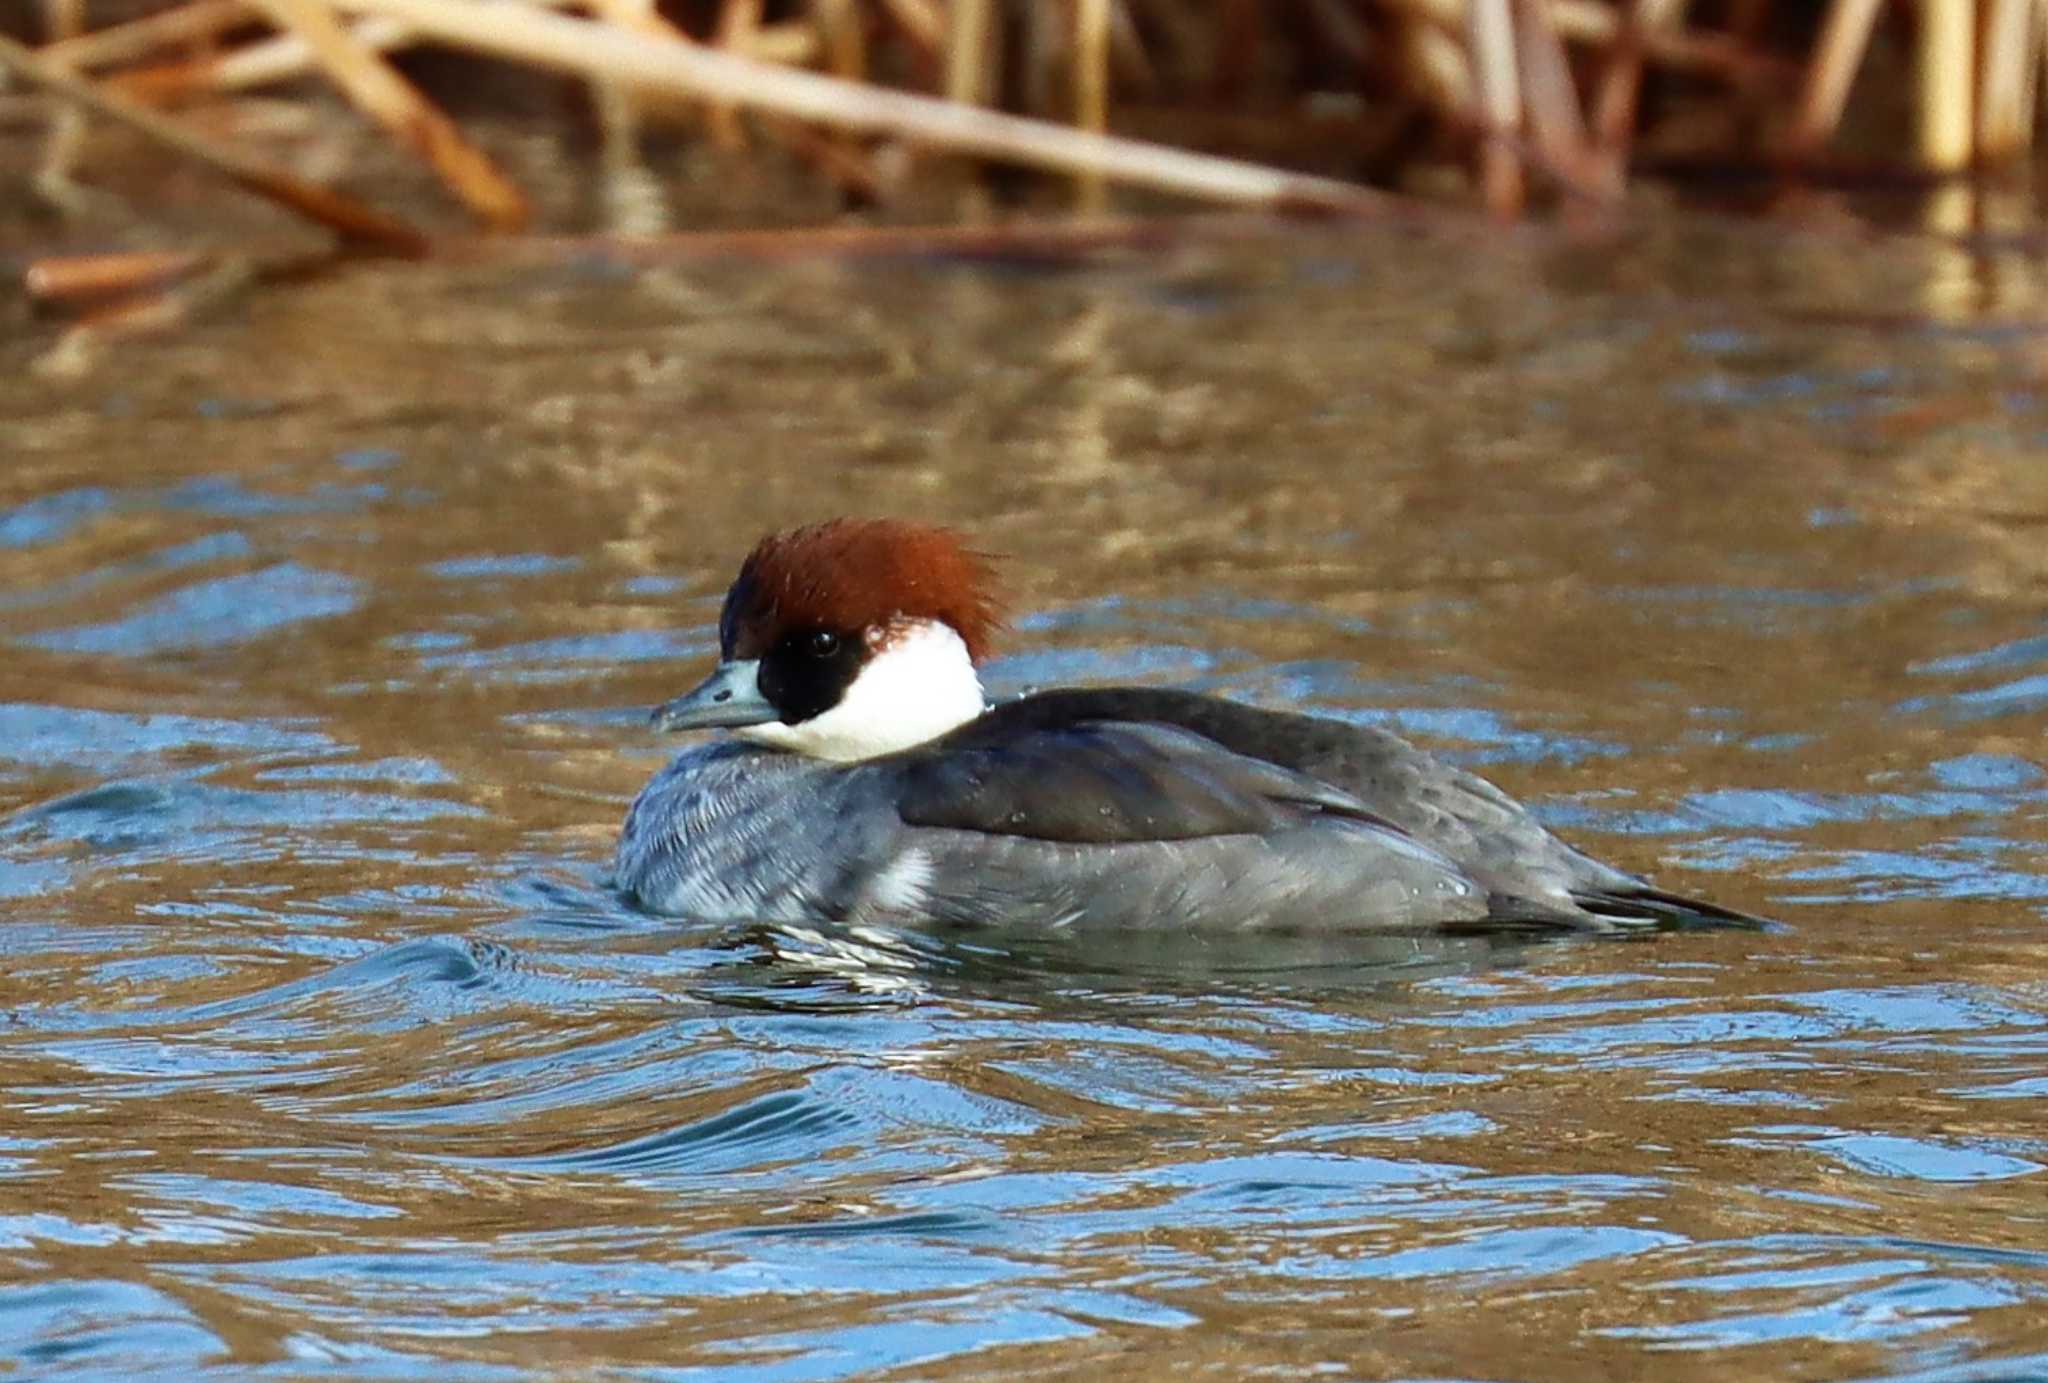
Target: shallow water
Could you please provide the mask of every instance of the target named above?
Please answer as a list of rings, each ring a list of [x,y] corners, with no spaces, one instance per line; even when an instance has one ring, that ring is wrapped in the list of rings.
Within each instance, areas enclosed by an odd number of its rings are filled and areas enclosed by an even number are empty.
[[[934,262],[368,271],[257,298],[238,319],[121,349],[80,379],[30,374],[47,329],[0,342],[0,638],[0,1371],[368,1377],[1146,1376],[2004,1378],[2048,1373],[2048,960],[2041,723],[2048,713],[2046,321],[2025,266],[1918,245],[1694,227],[1580,242],[1503,231],[1291,237],[1065,267]],[[1489,772],[1598,854],[1788,924],[1784,930],[1534,946],[1463,940],[1072,939],[702,926],[635,915],[602,884],[619,814],[664,753],[643,712],[701,672],[725,574],[759,529],[849,509],[958,521],[1010,558],[1018,629],[996,684],[1144,680],[1389,723]]]

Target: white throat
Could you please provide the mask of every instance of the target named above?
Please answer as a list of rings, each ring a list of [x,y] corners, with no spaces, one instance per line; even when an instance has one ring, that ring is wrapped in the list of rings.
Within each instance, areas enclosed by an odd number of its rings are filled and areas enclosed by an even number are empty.
[[[979,716],[985,709],[984,695],[968,649],[956,631],[940,621],[919,620],[869,632],[876,649],[834,707],[797,725],[776,722],[739,729],[735,734],[752,742],[838,762],[863,760],[921,744]]]

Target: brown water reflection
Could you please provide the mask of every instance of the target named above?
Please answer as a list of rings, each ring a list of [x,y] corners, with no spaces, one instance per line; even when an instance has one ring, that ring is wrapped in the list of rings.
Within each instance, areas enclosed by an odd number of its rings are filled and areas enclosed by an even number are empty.
[[[253,300],[245,319],[122,350],[83,379],[29,374],[47,334],[10,339],[0,522],[0,890],[9,963],[0,979],[0,1356],[30,1369],[392,1374],[676,1367],[758,1379],[1273,1372],[1416,1377],[1836,1377],[2048,1360],[2041,1197],[2048,1042],[2041,920],[2044,434],[2039,321],[2019,265],[1991,264],[1960,297],[1948,251],[1691,226],[1589,242],[1522,230],[1294,236],[1048,268],[922,263],[368,271]],[[838,511],[911,513],[968,525],[1009,558],[1021,623],[1000,683],[1149,679],[1386,720],[1469,758],[1605,856],[1791,923],[1787,932],[1526,949],[1455,941],[1108,949],[1008,938],[689,928],[632,916],[598,884],[622,805],[661,758],[639,714],[698,670],[724,575],[758,530]]]

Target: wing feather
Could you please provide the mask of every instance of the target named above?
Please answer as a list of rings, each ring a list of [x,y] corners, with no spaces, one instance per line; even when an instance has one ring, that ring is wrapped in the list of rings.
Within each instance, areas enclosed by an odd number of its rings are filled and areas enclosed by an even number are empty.
[[[889,761],[886,770],[899,775],[895,795],[904,824],[1076,844],[1105,844],[1267,834],[1323,814],[1346,817],[1404,835],[1350,794],[1286,767],[1239,754],[1191,730],[1153,723],[1092,721],[1023,730],[986,743],[940,741],[931,752],[910,751]]]

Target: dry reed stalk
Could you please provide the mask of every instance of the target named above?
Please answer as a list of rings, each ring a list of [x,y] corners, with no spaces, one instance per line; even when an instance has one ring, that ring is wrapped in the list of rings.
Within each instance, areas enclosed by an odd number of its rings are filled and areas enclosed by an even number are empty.
[[[357,40],[322,0],[255,0],[281,26],[302,38],[346,97],[436,172],[451,193],[492,229],[517,232],[529,221],[531,212],[525,195],[485,154],[463,136],[458,126],[372,49]]]
[[[1969,165],[1973,157],[1972,89],[1975,69],[1975,0],[1920,0],[1922,13],[1917,71],[1919,112],[1918,148],[1922,164],[1941,173],[1959,170]]]
[[[49,348],[30,362],[30,374],[47,379],[76,379],[91,373],[100,363],[109,344],[116,340],[164,333],[188,321],[187,308],[177,300],[163,295],[150,295],[116,304],[68,325]]]
[[[599,129],[602,197],[607,225],[617,231],[654,234],[667,228],[669,218],[659,185],[640,156],[641,107],[630,88],[618,82],[598,81],[591,84],[592,103]],[[649,32],[668,30],[651,0],[593,0],[593,12],[624,29]]]
[[[62,106],[54,112],[48,125],[41,161],[33,180],[36,190],[49,204],[69,210],[82,209],[88,200],[86,191],[74,180],[73,173],[84,143],[85,129],[84,116],[75,106]],[[52,42],[77,37],[85,28],[85,6],[82,0],[44,0],[47,36]]]
[[[190,100],[200,95],[244,91],[301,77],[318,65],[312,46],[296,33],[280,33],[231,49],[112,74],[103,80],[106,88],[151,104],[168,105]],[[395,21],[372,17],[352,26],[356,42],[381,53],[402,48],[414,41],[412,31]]]
[[[992,35],[990,0],[952,0],[948,13],[945,91],[947,99],[962,105],[975,106],[983,104],[987,88],[986,66]]]
[[[85,31],[86,9],[84,0],[43,0],[46,33],[51,41],[60,41],[78,36]]]
[[[758,117],[769,134],[812,170],[838,186],[844,194],[866,203],[878,203],[885,200],[891,184],[877,169],[871,156],[853,140],[834,137],[793,119],[765,115]]]
[[[881,200],[883,183],[865,153],[849,141],[836,140],[797,121],[760,113],[757,118],[761,131],[812,170],[854,198],[870,202]],[[798,21],[761,25],[759,0],[748,0],[745,7],[735,6],[721,11],[721,20],[733,16],[736,24],[730,35],[739,45],[735,50],[759,59],[794,64],[809,62],[823,53],[832,61],[832,40],[817,24]],[[711,107],[730,123],[734,139],[742,145],[736,110],[730,103]],[[865,63],[865,38],[861,36],[857,53],[839,52],[836,60]],[[692,40],[660,19],[659,29],[685,44]],[[793,40],[801,36],[801,49]],[[727,35],[722,28],[721,47]]]
[[[2032,121],[2033,108],[2037,103],[2043,88],[2048,86],[2048,0],[2036,0],[2033,29],[2041,46],[2038,55],[2039,65],[2031,73],[2026,88],[2028,96],[2030,126]]]
[[[1111,8],[1111,55],[1114,75],[1129,89],[1146,96],[1157,93],[1159,80],[1146,49],[1144,40],[1124,0],[1113,0]]]
[[[1045,122],[766,64],[723,51],[638,36],[528,8],[487,7],[450,0],[336,0],[341,8],[400,19],[442,44],[583,75],[601,75],[703,100],[722,101],[850,130],[881,133],[961,153],[1046,169],[1067,175],[1094,171],[1109,179],[1189,196],[1280,209],[1319,209],[1357,214],[1386,211],[1389,199],[1359,186],[1112,136],[1098,136]]]
[[[760,27],[762,15],[762,0],[722,0],[715,31],[715,43],[720,49],[733,53],[745,52],[753,35]],[[727,101],[712,104],[708,112],[708,127],[715,143],[729,152],[737,152],[745,147],[745,136],[734,105]]]
[[[1477,101],[1473,88],[1473,66],[1462,43],[1441,27],[1411,15],[1398,16],[1395,39],[1397,59],[1406,84],[1436,115],[1455,128],[1470,128]]]
[[[1082,129],[1099,135],[1107,132],[1110,91],[1110,0],[1074,0],[1073,10],[1076,123]],[[1101,214],[1107,203],[1106,185],[1099,174],[1086,173],[1076,181],[1077,207],[1086,214]]]
[[[1839,126],[1853,79],[1863,61],[1882,0],[1833,0],[1814,46],[1797,112],[1785,140],[1786,153],[1795,158],[1809,158],[1831,139]]]
[[[1588,136],[1592,152],[1602,163],[1602,176],[1617,188],[1625,178],[1628,152],[1634,135],[1644,69],[1643,33],[1652,26],[1671,22],[1667,17],[1674,6],[1661,0],[1623,0],[1628,5],[1620,29],[1597,79],[1592,101]]]
[[[944,47],[946,32],[946,20],[929,0],[883,0],[883,7],[899,28],[915,45],[928,54],[936,54]]]
[[[837,77],[858,81],[868,78],[868,56],[863,20],[855,0],[812,0],[813,28],[824,51],[826,69]]]
[[[1677,71],[1741,81],[1763,81],[1791,75],[1796,69],[1790,64],[1722,34],[1703,34],[1674,29],[1655,29],[1644,33],[1645,55],[1658,65]],[[1603,47],[1614,43],[1622,23],[1614,10],[1591,0],[1553,0],[1548,8],[1550,21],[1567,42]],[[1466,0],[1382,0],[1386,4],[1463,37],[1469,30]]]
[[[633,90],[629,84],[596,77],[591,83],[599,119],[605,166],[608,218],[615,229],[654,235],[667,227],[668,213],[655,180],[638,155],[638,119],[665,104],[705,113],[715,138],[724,139],[717,128],[721,119],[729,124],[729,136],[739,144],[744,142],[733,106],[721,103],[708,106],[670,91]],[[730,21],[732,29],[719,35],[718,41],[734,40],[756,59],[780,63],[803,63],[815,57],[821,45],[818,33],[800,21],[761,26],[758,0],[721,9],[721,27]],[[762,122],[767,133],[821,175],[870,200],[878,195],[879,180],[858,150],[840,148],[796,122],[767,118]],[[694,47],[697,42],[662,16],[652,0],[590,0],[597,14],[619,28]],[[522,0],[548,8],[563,7],[560,0]]]
[[[1549,22],[1547,0],[1514,0],[1512,11],[1523,95],[1523,114],[1532,145],[1552,174],[1568,189],[1596,200],[1611,200],[1620,189],[1602,179],[1598,160],[1590,148],[1569,63],[1558,35]]]
[[[1015,43],[1015,56],[997,67],[1000,95],[989,103],[1014,102],[1018,113],[1046,119],[1065,120],[1072,119],[1075,81],[1074,0],[1054,0],[1046,4],[1022,8],[1002,37]]]
[[[796,121],[763,114],[758,117],[764,132],[814,171],[852,196],[869,202],[881,200],[882,182],[865,153],[850,143],[832,139]],[[721,10],[720,45],[731,39],[744,54],[765,61],[792,64],[808,63],[829,46],[826,36],[811,24],[798,21],[761,25],[759,0],[746,0],[740,5],[729,4]],[[734,106],[722,102],[712,106],[714,136],[718,136],[717,121],[728,121],[735,146],[743,143]],[[646,31],[687,45],[693,41],[655,14]]]
[[[2048,58],[2048,0],[2036,0],[2029,7],[2026,48],[2029,55],[2023,68],[2016,120],[2018,127],[2025,132],[2026,143],[2030,147],[2037,114],[2040,92],[2041,68],[2034,55],[2039,51],[2044,58]]]
[[[1622,15],[1621,27],[1609,50],[1608,61],[1593,108],[1592,122],[1594,146],[1610,159],[1615,177],[1625,176],[1629,148],[1634,138],[1649,38],[1681,30],[1690,8],[1690,0],[1632,0]]]
[[[869,78],[869,52],[859,0],[811,0],[810,16],[827,72],[840,79],[859,83]],[[817,150],[809,156],[813,165],[821,168],[846,192],[866,202],[879,199],[882,185],[865,153],[854,138],[821,131],[803,131],[801,126],[793,126],[815,144]]]
[[[147,107],[107,91],[67,71],[44,64],[30,48],[4,35],[0,35],[0,67],[97,115],[127,127],[186,158],[209,167],[233,183],[331,229],[356,246],[408,257],[426,253],[426,237],[405,223],[319,185],[308,183],[210,140]]]
[[[317,65],[311,47],[298,35],[283,32],[224,51],[157,64],[111,75],[102,83],[109,88],[151,104],[176,104],[204,95],[250,90],[303,77]],[[816,36],[806,24],[781,23],[759,27],[748,36],[746,53],[764,61],[802,66],[814,59],[817,49]],[[414,30],[398,21],[371,16],[351,26],[357,41],[381,53],[407,48],[418,41]],[[586,0],[496,0],[553,9],[580,8]],[[682,38],[682,33],[662,21],[641,27]],[[679,103],[694,112],[696,102]]]
[[[195,278],[164,291],[118,300],[90,313],[66,329],[51,348],[31,364],[32,372],[45,376],[74,377],[85,374],[97,364],[105,347],[116,340],[160,333],[181,327],[198,313],[235,296],[264,276],[266,267],[251,257],[224,258]]]
[[[247,0],[192,0],[185,4],[133,20],[50,43],[37,50],[43,61],[80,70],[90,70],[138,60],[165,49],[205,42],[250,19],[252,10]]]
[[[1978,97],[1977,151],[1985,159],[2007,159],[2030,146],[2032,130],[2029,87],[2036,69],[2036,36],[2033,31],[2035,0],[1987,0],[1984,16],[1981,84]]]
[[[1523,176],[1517,142],[1522,116],[1515,33],[1509,0],[1470,0],[1468,47],[1474,69],[1474,88],[1479,100],[1475,122],[1480,130],[1480,178],[1483,198],[1490,211],[1502,217],[1519,214],[1524,200]]]
[[[840,145],[794,121],[763,117],[765,132],[822,176],[859,197],[873,201],[880,196],[880,180],[861,151]],[[754,58],[774,62],[805,62],[817,55],[822,38],[811,25],[795,21],[762,26],[759,0],[721,8],[719,42],[734,41]],[[667,212],[651,176],[638,160],[636,140],[629,158],[619,134],[606,122],[608,194],[614,194],[614,228],[630,225],[647,234],[667,225]],[[660,40],[695,46],[695,40],[661,16],[651,0],[596,0],[599,15]],[[720,103],[707,108],[711,132],[722,144],[729,135],[736,148],[745,142],[732,105]],[[657,93],[675,100],[674,93],[638,92],[626,97],[626,85],[608,80],[593,80],[593,90],[630,100],[636,113],[649,110]],[[700,104],[685,100],[681,104],[694,109]],[[605,119],[602,95],[599,118]],[[549,5],[553,0],[526,0]]]
[[[43,305],[62,305],[136,295],[160,290],[213,264],[214,256],[196,252],[130,252],[42,258],[31,262],[23,273],[23,286],[30,300]]]
[[[741,50],[742,54],[766,62],[799,66],[811,64],[818,59],[822,47],[820,35],[812,25],[799,19],[762,24],[755,29]],[[687,35],[663,21],[663,30],[687,39]]]

